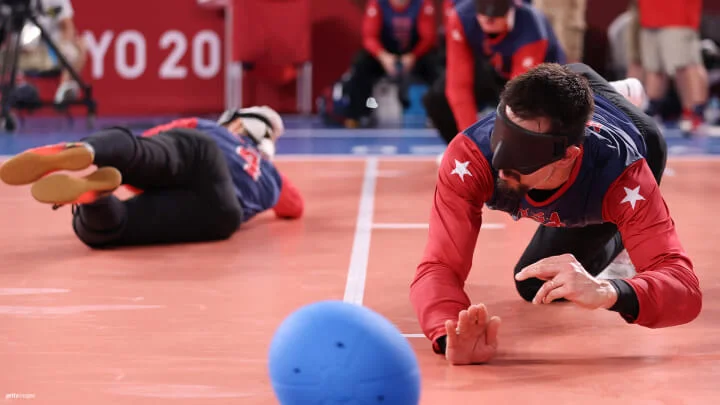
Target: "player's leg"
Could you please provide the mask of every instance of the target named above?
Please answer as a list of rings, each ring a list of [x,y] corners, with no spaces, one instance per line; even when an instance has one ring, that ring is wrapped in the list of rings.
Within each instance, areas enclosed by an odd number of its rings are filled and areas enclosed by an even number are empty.
[[[29,184],[52,172],[62,170],[83,170],[94,164],[99,167],[114,167],[121,172],[124,184],[130,184],[139,188],[166,187],[188,184],[199,179],[215,176],[220,165],[204,157],[209,154],[218,157],[223,161],[219,150],[211,138],[199,131],[188,129],[176,129],[150,137],[138,137],[126,128],[115,127],[99,131],[78,142],[71,142],[45,146],[28,150],[8,160],[0,169],[0,178],[5,182],[12,185]]]
[[[370,110],[367,106],[367,100],[372,94],[373,88],[377,81],[386,73],[378,60],[365,50],[361,50],[355,57],[350,73],[350,78],[347,84],[347,89],[349,97],[349,103],[347,112],[347,116],[351,121],[355,122],[367,115]]]
[[[614,224],[608,223],[578,228],[560,228],[541,226],[540,225],[517,264],[514,270],[515,275],[524,268],[544,258],[570,253],[576,258],[591,275],[596,276],[602,272],[624,249],[620,234]],[[515,281],[517,290],[524,300],[531,301],[544,281],[534,278],[522,281]]]
[[[644,113],[644,111],[635,105],[622,94],[617,91],[615,87],[587,65],[581,64],[573,64],[568,66],[574,71],[581,74],[587,78],[593,91],[603,96],[625,113],[637,128],[644,139],[647,149],[647,161],[659,185],[666,164],[667,154],[667,147],[666,142],[659,127],[653,118]]]
[[[440,61],[440,57],[437,51],[433,50],[417,59],[413,68],[413,74],[419,77],[423,82],[429,86],[432,86],[441,76],[442,70],[442,66]]]
[[[437,130],[441,138],[448,144],[449,144],[459,131],[453,111],[450,105],[445,92],[446,84],[446,75],[442,74],[440,78],[433,83],[423,97],[422,101],[428,116],[432,124]]]
[[[428,91],[423,98],[423,103],[429,117],[441,137],[449,144],[456,135],[466,128],[458,128],[454,114],[446,95],[446,77],[444,73],[440,78]],[[474,86],[473,91],[477,109],[496,104],[505,82],[485,58],[476,58],[474,74]]]
[[[121,171],[124,183],[145,190],[142,194],[122,203],[115,197],[97,193],[89,199],[68,201],[67,190],[77,188],[76,183],[87,183],[94,174],[81,178],[60,174],[49,175],[36,182],[32,189],[34,197],[43,196],[42,202],[57,204],[80,204],[74,211],[73,225],[79,238],[90,246],[95,247],[219,240],[226,238],[236,230],[242,220],[242,209],[235,195],[229,170],[221,151],[212,138],[196,130],[176,129],[148,138],[135,137],[125,129],[114,129],[101,132],[83,140],[91,147],[73,146],[56,153],[68,154],[76,148],[93,150],[93,163],[101,167],[94,173],[113,170]]]
[[[87,245],[94,248],[108,248],[112,247],[214,241],[227,239],[240,227],[243,217],[243,211],[236,197],[231,183],[229,179],[190,188],[156,189],[145,192],[124,202],[113,196],[101,198],[92,203],[77,206],[73,214],[73,228],[79,239]]]

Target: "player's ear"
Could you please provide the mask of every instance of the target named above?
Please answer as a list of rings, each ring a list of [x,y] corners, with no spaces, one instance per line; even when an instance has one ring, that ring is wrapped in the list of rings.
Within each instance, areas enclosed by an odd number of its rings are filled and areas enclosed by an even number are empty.
[[[566,149],[564,158],[556,163],[560,166],[568,166],[574,164],[575,160],[580,156],[581,150],[577,145],[571,145]]]

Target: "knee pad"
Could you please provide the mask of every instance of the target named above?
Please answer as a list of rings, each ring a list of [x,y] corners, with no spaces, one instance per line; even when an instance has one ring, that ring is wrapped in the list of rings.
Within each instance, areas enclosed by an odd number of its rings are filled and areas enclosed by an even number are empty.
[[[74,214],[72,223],[74,231],[80,241],[92,249],[101,249],[109,247],[117,240],[121,233],[120,229],[114,232],[101,232],[90,229],[83,223],[79,214]]]

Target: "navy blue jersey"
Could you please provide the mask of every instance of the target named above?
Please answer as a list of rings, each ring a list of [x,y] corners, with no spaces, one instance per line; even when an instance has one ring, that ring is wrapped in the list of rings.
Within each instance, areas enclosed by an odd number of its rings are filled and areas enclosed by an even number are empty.
[[[486,204],[489,208],[508,212],[516,220],[523,218],[530,218],[547,226],[578,227],[605,222],[603,215],[603,203],[605,195],[610,186],[623,174],[628,167],[638,160],[646,157],[647,149],[641,134],[626,115],[601,95],[595,94],[595,109],[592,120],[586,130],[586,137],[582,147],[583,152],[581,164],[576,165],[569,181],[548,200],[541,202],[534,201],[528,196],[518,202],[514,201],[506,202],[497,186],[497,171],[491,168],[495,182],[494,194]],[[491,114],[466,130],[463,134],[471,139],[478,147],[487,161],[492,162],[493,154],[490,145],[490,137],[496,118],[496,114]]]
[[[243,136],[237,136],[233,134],[225,127],[219,125],[213,121],[198,119],[196,124],[198,129],[214,138],[225,156],[233,181],[237,197],[244,209],[245,220],[248,220],[259,213],[274,207],[278,200],[282,185],[281,176],[271,161],[265,159],[250,138]]]
[[[377,4],[379,8],[382,19],[382,25],[380,36],[382,44],[387,51],[396,54],[402,54],[410,52],[417,44],[420,38],[418,30],[418,20],[423,4],[423,0],[411,0],[406,8],[402,10],[398,10],[392,7],[389,0],[377,0]]]
[[[255,145],[248,137],[234,135],[226,127],[219,125],[214,121],[194,118],[175,120],[164,125],[153,128],[145,132],[142,136],[149,136],[175,128],[181,127],[197,129],[213,138],[221,150],[229,168],[236,195],[244,211],[244,221],[248,221],[256,215],[273,207],[277,204],[282,188],[282,177],[271,161],[264,158]]]
[[[542,12],[535,8],[524,4],[515,5],[515,21],[512,30],[506,34],[494,39],[489,38],[483,31],[477,20],[477,16],[473,0],[461,0],[456,3],[455,8],[467,42],[472,49],[474,54],[479,57],[487,57],[500,75],[507,78],[511,78],[540,63],[547,62],[566,63],[566,56],[549,22]]]

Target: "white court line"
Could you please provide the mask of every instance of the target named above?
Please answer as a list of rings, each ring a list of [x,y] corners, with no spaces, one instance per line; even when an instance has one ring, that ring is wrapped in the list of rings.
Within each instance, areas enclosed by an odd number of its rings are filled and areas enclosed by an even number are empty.
[[[429,223],[375,223],[372,225],[373,229],[429,229]],[[487,229],[504,229],[506,224],[497,223],[483,223],[480,228]]]
[[[364,296],[372,230],[375,190],[378,168],[378,158],[371,157],[366,159],[366,164],[357,219],[354,239],[345,291],[344,300],[346,302],[362,305]]]
[[[426,337],[422,334],[403,334],[404,337],[409,338],[424,338]]]

